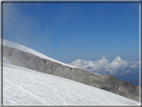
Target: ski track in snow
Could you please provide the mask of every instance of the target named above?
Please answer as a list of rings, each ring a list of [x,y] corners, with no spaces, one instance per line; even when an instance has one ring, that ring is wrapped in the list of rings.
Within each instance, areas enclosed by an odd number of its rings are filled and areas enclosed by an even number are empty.
[[[30,104],[39,105],[101,105],[119,105],[137,105],[140,103],[138,102],[134,101],[113,93],[103,90],[90,86],[77,82],[67,79],[60,77],[42,73],[40,72],[21,67],[16,66],[11,64],[4,63],[3,71],[4,77],[4,91],[3,95],[4,99],[4,105],[32,105]]]

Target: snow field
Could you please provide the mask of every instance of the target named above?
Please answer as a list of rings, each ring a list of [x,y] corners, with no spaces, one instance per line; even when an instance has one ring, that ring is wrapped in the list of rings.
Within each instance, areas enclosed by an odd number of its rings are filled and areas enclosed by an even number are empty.
[[[15,66],[7,63],[8,64],[4,63],[3,71],[4,77],[4,88],[3,86],[4,91],[3,95],[4,105],[137,105],[140,103],[135,101],[134,101],[113,93],[109,92],[93,87],[77,82],[67,79],[60,77],[47,74],[20,67]]]
[[[9,60],[7,60],[4,56],[3,58],[3,62],[4,60],[3,67],[3,100],[4,105],[47,105],[98,105],[124,105],[131,106],[140,105],[140,103],[121,96],[107,91],[77,82],[71,80],[56,76],[39,72],[18,66],[12,65]],[[3,44],[6,46],[18,49],[35,55],[52,61],[57,62],[63,65],[72,67],[74,67],[69,65],[53,59],[42,54],[38,52],[24,46],[5,40],[3,40]]]

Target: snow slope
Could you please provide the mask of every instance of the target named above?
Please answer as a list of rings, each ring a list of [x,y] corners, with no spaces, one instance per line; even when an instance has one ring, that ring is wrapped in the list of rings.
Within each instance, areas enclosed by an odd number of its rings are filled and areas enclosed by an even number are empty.
[[[36,51],[32,49],[31,49],[19,44],[6,40],[3,39],[3,45],[14,48],[27,52],[40,57],[43,58],[56,62],[61,64],[67,66],[75,68],[79,68],[78,67],[72,66],[64,63],[56,60],[47,56]],[[0,40],[1,40],[1,39],[0,38]]]
[[[71,80],[56,76],[51,75],[28,69],[23,67],[12,65],[9,60],[4,57],[3,58],[3,62],[4,60],[3,67],[3,104],[6,105],[138,105],[141,103],[126,98],[116,94],[90,86],[77,82]],[[6,46],[12,47],[20,50],[28,52],[46,59],[60,63],[67,66],[71,66],[58,61],[57,61],[42,54],[26,47],[6,40],[3,40],[3,44]]]
[[[4,105],[139,105],[139,102],[134,101],[113,93],[106,91],[93,87],[77,82],[67,79],[60,77],[47,74],[21,67],[13,65],[8,63],[4,63],[3,66],[3,72],[4,76],[3,81],[4,79],[3,93],[3,97]]]

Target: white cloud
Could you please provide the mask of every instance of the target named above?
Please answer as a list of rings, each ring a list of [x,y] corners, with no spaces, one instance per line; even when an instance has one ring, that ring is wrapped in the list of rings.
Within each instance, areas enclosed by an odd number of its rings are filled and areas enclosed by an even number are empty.
[[[133,73],[137,68],[138,70],[138,61],[134,60],[129,61],[123,60],[118,56],[111,62],[103,56],[102,59],[94,61],[87,61],[83,59],[76,59],[78,60],[71,62],[73,63],[68,63],[71,65],[79,67],[83,69],[84,69],[88,70],[92,72],[99,73],[101,74],[102,73],[118,74],[123,75],[127,73]]]

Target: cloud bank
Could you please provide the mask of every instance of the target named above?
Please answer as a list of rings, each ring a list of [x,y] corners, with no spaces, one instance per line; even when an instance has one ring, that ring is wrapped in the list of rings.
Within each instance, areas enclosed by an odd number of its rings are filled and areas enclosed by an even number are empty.
[[[68,63],[71,65],[76,66],[80,68],[88,70],[95,73],[106,74],[110,74],[115,75],[120,74],[118,75],[123,75],[127,73],[132,73],[136,71],[137,69],[138,71],[139,62],[135,60],[128,61],[124,60],[123,60],[118,56],[111,62],[103,56],[102,59],[94,61],[87,61],[83,59],[78,59],[72,62],[73,63]]]

